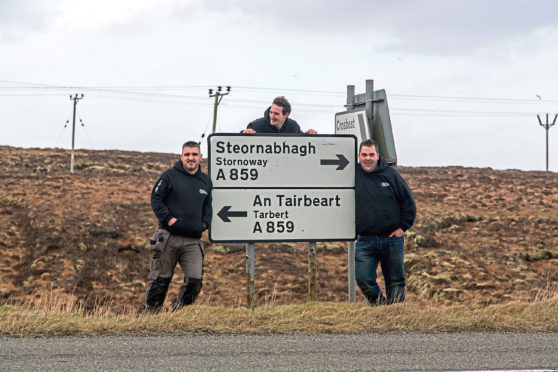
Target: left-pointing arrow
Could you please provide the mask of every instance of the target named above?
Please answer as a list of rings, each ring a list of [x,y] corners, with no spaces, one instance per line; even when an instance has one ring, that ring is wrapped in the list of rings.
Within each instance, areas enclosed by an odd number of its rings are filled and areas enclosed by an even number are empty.
[[[230,222],[232,221],[228,218],[230,217],[247,217],[247,211],[230,211],[231,206],[225,206],[216,214],[225,222]]]
[[[321,159],[320,161],[320,165],[335,165],[339,166],[335,169],[337,170],[343,170],[349,163],[349,161],[344,155],[340,154],[336,154],[337,158],[338,159]]]

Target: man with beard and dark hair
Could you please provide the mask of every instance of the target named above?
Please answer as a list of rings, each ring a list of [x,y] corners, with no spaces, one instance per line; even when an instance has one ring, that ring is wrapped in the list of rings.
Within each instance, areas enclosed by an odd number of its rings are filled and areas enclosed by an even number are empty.
[[[318,134],[314,129],[310,129],[303,133],[298,124],[295,120],[289,118],[291,111],[291,106],[287,99],[283,96],[275,98],[272,104],[265,112],[263,117],[255,120],[248,124],[247,129],[243,130],[242,133],[261,133],[284,134],[288,133],[297,134]]]
[[[356,281],[369,303],[374,304],[403,302],[405,298],[404,244],[404,232],[413,225],[416,215],[416,207],[412,193],[408,186],[396,169],[388,165],[378,152],[378,144],[372,140],[366,140],[361,143],[358,156],[359,164],[356,168],[355,194],[357,239],[355,247],[355,273]],[[386,289],[386,295],[384,296],[376,281],[376,270],[380,262]]]
[[[200,162],[202,158],[199,143],[190,141],[183,144],[180,160],[175,163],[173,167],[165,171],[156,182],[151,194],[151,206],[158,220],[159,227],[150,243],[150,248],[153,252],[150,269],[149,280],[147,285],[145,302],[143,306],[143,314],[157,313],[162,307],[177,263],[181,266],[184,276],[184,281],[180,288],[178,296],[173,302],[173,310],[194,303],[202,287],[204,250],[200,240],[203,231],[210,226],[212,215],[211,198],[212,182],[207,174],[201,171]]]

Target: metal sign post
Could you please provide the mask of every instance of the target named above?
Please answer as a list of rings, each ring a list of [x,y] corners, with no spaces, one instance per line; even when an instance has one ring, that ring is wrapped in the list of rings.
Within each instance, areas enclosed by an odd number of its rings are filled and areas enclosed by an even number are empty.
[[[348,302],[352,303],[356,301],[356,296],[355,273],[355,243],[355,241],[348,242]]]
[[[246,262],[247,284],[247,306],[250,310],[254,308],[254,303],[255,283],[254,285],[255,277],[255,254],[254,243],[246,243]]]
[[[308,242],[308,278],[309,276],[308,287],[310,301],[317,301],[317,255],[316,242]]]

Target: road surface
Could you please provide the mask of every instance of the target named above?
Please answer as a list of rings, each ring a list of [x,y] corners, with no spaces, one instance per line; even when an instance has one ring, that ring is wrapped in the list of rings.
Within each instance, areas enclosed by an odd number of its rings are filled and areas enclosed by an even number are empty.
[[[52,370],[137,370],[182,371],[186,370],[205,371],[257,371],[262,370],[285,371],[356,371],[373,370],[390,371],[413,370],[558,370],[558,333],[390,333],[385,334],[331,335],[320,334],[310,335],[204,335],[194,334],[171,336],[112,336],[37,338],[18,338],[0,337],[0,370],[11,371]]]

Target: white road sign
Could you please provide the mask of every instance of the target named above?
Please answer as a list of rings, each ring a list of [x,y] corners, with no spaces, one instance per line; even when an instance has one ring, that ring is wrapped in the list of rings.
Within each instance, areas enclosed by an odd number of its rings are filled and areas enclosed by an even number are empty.
[[[348,111],[335,114],[335,134],[351,134],[357,136],[357,145],[359,145],[363,140],[371,138],[370,131],[366,119],[364,110],[357,111]]]
[[[209,235],[212,241],[220,242],[281,241],[315,241],[338,240],[356,240],[354,188],[346,189],[214,189],[212,193],[213,201],[213,217]]]
[[[274,136],[258,134],[254,135],[238,134],[211,134],[208,139],[209,161],[209,173],[215,188],[266,188],[298,187],[317,188],[354,187],[356,152],[356,138],[351,135],[343,136],[321,135],[288,135]]]

